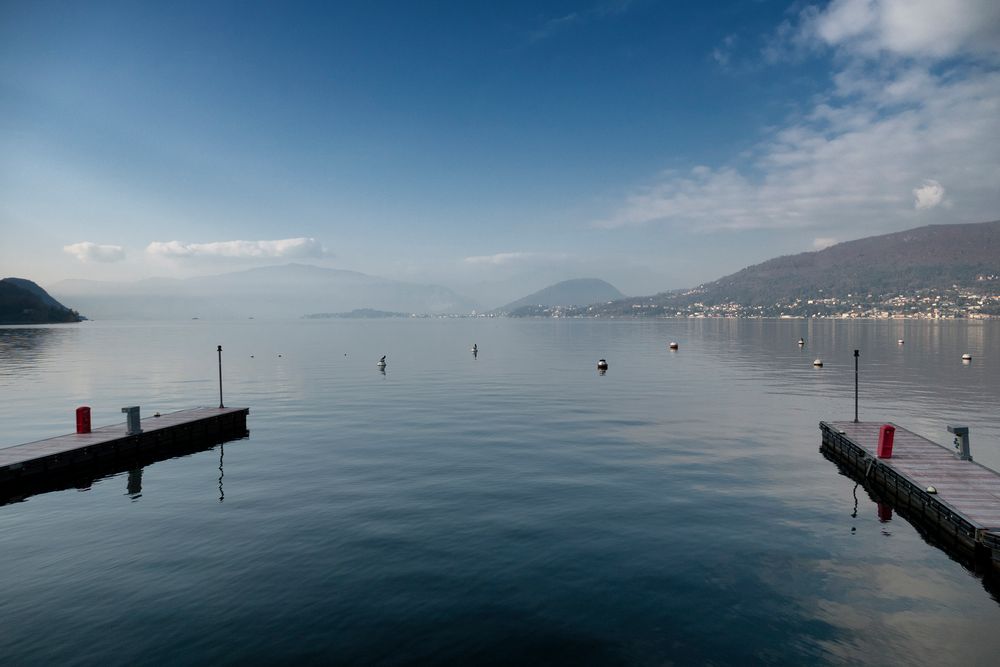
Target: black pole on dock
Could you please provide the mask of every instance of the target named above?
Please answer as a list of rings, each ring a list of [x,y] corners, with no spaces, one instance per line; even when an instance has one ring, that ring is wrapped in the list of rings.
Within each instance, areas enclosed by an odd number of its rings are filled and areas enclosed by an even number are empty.
[[[858,424],[858,358],[861,354],[860,350],[855,350],[854,353],[854,423]]]
[[[220,409],[224,408],[223,401],[222,374],[222,364],[221,359],[222,347],[220,344],[217,349],[218,353],[219,377],[219,390],[220,402],[219,407]]]

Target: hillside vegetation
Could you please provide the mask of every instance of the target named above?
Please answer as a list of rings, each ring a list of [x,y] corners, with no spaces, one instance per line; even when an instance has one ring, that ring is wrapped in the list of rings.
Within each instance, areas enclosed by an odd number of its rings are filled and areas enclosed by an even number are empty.
[[[67,308],[51,297],[47,292],[32,281],[20,278],[6,278],[0,281],[0,324],[34,324],[78,322],[82,319],[76,311]]]

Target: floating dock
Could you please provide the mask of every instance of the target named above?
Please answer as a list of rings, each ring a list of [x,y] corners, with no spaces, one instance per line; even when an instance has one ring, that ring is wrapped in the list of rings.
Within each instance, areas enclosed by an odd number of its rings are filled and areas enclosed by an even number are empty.
[[[881,422],[845,422],[821,422],[822,450],[868,489],[885,498],[903,515],[933,539],[957,548],[979,562],[988,561],[994,574],[1000,574],[1000,474],[973,461],[960,459],[949,449],[894,424],[895,432],[891,458],[879,459],[876,454]]]
[[[16,486],[43,484],[51,478],[70,475],[79,470],[123,460],[145,459],[169,456],[171,452],[194,449],[248,436],[247,417],[250,408],[196,408],[141,419],[141,432],[129,434],[125,423],[97,428],[88,433],[76,433],[0,449],[0,490],[5,491]]]

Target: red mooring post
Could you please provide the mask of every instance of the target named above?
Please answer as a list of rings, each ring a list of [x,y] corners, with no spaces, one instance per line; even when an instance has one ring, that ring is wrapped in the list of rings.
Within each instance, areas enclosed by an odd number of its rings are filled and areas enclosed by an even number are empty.
[[[76,433],[81,434],[91,433],[91,409],[87,406],[81,406],[76,409]]]
[[[887,423],[880,428],[877,446],[877,458],[887,459],[891,458],[892,454],[894,434],[895,428]]]

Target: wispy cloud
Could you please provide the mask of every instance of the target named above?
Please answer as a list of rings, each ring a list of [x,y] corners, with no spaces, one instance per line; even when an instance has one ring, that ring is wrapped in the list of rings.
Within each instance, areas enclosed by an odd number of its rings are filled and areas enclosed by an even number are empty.
[[[572,12],[559,17],[548,19],[538,28],[529,33],[529,40],[533,42],[539,41],[545,39],[558,32],[582,20],[578,12]]]
[[[837,49],[836,67],[827,92],[815,98],[805,112],[789,117],[765,136],[745,161],[717,167],[702,166],[665,172],[628,194],[615,212],[594,224],[610,228],[660,221],[701,230],[770,228],[867,226],[876,221],[888,227],[909,223],[942,210],[964,221],[993,219],[1000,208],[1000,69],[1000,41],[984,39],[985,33],[1000,34],[1000,3],[964,0],[949,3],[887,0],[836,0],[825,9],[805,8],[797,21],[786,22],[778,32],[789,44]]]
[[[737,36],[733,33],[724,38],[720,43],[711,53],[711,57],[720,67],[724,69],[728,68],[732,57],[732,51],[737,42]]]
[[[86,241],[64,246],[63,251],[75,257],[82,262],[93,262],[110,263],[120,261],[125,259],[126,255],[124,248],[118,245],[104,245]]]
[[[475,256],[466,257],[462,260],[464,264],[475,266],[501,266],[530,263],[558,262],[569,259],[569,255],[565,253],[527,252],[503,252],[491,255]]]
[[[226,258],[249,259],[286,258],[316,258],[324,256],[325,252],[321,243],[314,238],[303,237],[277,240],[245,241],[239,240],[205,243],[185,243],[178,241],[159,242],[155,241],[149,244],[146,249],[148,255],[167,258]]]
[[[632,0],[608,0],[583,10],[570,12],[563,15],[547,19],[538,27],[528,33],[528,41],[537,42],[548,38],[573,26],[623,13],[629,9],[632,4]]]

